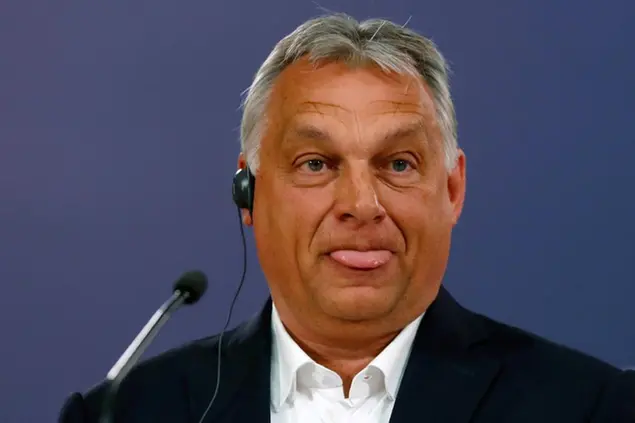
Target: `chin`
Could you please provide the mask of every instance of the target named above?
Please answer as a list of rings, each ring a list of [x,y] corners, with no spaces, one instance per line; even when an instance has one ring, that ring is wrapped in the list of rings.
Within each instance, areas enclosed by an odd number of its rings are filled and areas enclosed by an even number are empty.
[[[335,318],[342,320],[354,322],[380,319],[391,313],[397,305],[397,296],[392,293],[386,292],[386,289],[368,286],[348,286],[350,287],[331,288],[330,292],[323,292],[321,300],[323,311]]]

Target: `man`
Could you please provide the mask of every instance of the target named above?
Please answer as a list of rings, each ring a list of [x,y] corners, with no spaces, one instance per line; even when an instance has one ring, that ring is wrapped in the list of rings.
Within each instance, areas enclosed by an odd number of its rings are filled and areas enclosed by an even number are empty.
[[[207,423],[365,422],[522,423],[635,422],[635,377],[597,360],[471,312],[458,305],[441,285],[449,254],[452,229],[460,217],[466,190],[466,155],[457,147],[456,124],[444,59],[430,41],[394,23],[376,20],[359,23],[347,16],[335,15],[308,21],[278,43],[257,74],[244,104],[239,167],[254,174],[252,198],[240,203],[244,223],[253,227],[260,262],[272,295],[260,315],[224,335],[219,390],[206,415],[217,379],[218,337],[201,340],[151,359],[135,368],[121,388],[116,411],[117,423],[198,422],[204,414]],[[98,386],[88,394],[77,421],[97,422],[103,388]]]

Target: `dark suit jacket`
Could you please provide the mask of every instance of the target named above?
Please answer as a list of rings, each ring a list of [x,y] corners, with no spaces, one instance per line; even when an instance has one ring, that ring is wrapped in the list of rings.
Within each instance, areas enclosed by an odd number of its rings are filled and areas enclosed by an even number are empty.
[[[391,423],[580,423],[584,422],[609,423],[635,422],[635,372],[622,371],[608,364],[464,309],[442,288],[438,297],[426,313],[415,339],[411,354],[392,414]],[[216,378],[218,337],[214,336],[172,350],[137,366],[120,387],[115,423],[198,423],[213,394]],[[209,423],[269,423],[270,413],[271,304],[269,300],[260,314],[225,335],[223,341],[219,394],[205,421]],[[67,422],[97,423],[103,387],[98,386],[86,395],[83,402],[74,397],[68,401],[59,421]]]

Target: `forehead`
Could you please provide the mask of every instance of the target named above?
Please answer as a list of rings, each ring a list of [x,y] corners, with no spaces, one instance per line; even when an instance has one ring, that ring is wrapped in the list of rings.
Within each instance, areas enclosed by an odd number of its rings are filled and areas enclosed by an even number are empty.
[[[304,118],[313,114],[322,115],[331,115],[344,122],[348,121],[353,122],[380,118],[385,121],[390,118],[399,119],[415,118],[435,121],[434,105],[428,89],[421,79],[416,76],[385,72],[375,66],[368,66],[351,68],[346,64],[338,62],[316,65],[303,58],[286,68],[275,83],[269,105],[268,117],[279,125],[286,126],[289,122]]]

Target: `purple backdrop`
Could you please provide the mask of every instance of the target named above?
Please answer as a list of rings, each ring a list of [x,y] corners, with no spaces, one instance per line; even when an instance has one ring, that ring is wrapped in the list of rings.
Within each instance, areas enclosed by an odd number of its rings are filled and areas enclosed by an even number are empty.
[[[98,382],[169,291],[172,281],[188,268],[201,268],[212,277],[210,292],[197,308],[183,310],[163,331],[149,354],[219,331],[240,275],[241,252],[237,218],[229,194],[238,151],[239,95],[276,40],[320,10],[311,0],[155,1],[62,1],[4,0],[0,6],[0,270],[3,290],[0,307],[0,421],[10,423],[52,422],[66,394]],[[635,231],[634,168],[635,140],[635,3],[631,0],[582,1],[358,0],[323,0],[320,6],[364,17],[388,17],[432,36],[454,66],[453,87],[460,125],[460,142],[468,154],[468,195],[464,217],[457,230],[446,283],[458,299],[471,308],[570,345],[621,366],[635,365]],[[251,268],[234,322],[256,311],[268,292],[248,238]]]

